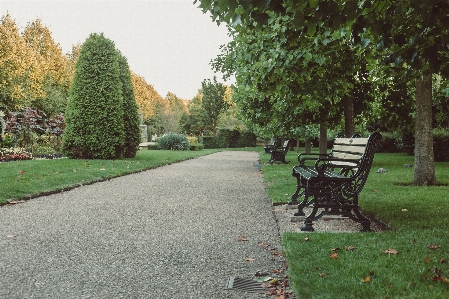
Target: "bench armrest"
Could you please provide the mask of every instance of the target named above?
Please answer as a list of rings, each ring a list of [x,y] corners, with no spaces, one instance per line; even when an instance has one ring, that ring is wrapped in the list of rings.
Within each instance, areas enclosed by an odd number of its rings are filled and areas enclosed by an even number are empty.
[[[319,178],[320,177],[324,176],[324,172],[328,169],[334,170],[335,168],[339,168],[344,169],[346,173],[354,169],[359,168],[360,164],[360,160],[345,159],[331,158],[320,158],[316,160],[315,164],[315,168],[318,173]]]
[[[311,154],[306,153],[302,153],[298,155],[298,162],[302,163],[301,162],[301,160],[316,160],[320,158],[328,157],[330,155],[328,154],[323,154],[309,153]]]

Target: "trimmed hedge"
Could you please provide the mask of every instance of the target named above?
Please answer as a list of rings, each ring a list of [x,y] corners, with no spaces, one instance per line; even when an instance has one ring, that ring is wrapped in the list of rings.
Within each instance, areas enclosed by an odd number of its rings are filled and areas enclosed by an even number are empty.
[[[257,138],[255,134],[251,132],[241,132],[238,130],[220,129],[216,136],[203,136],[203,142],[204,148],[229,148],[248,147],[252,147],[256,146]]]

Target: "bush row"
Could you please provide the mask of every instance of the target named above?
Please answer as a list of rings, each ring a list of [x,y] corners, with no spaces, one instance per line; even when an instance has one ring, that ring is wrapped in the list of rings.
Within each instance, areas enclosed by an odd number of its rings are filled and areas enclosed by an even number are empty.
[[[389,153],[400,152],[404,152],[410,155],[414,155],[415,139],[412,134],[405,134],[401,136],[396,136],[387,133],[383,133],[383,137],[378,147],[377,152],[384,152]],[[434,158],[434,162],[449,162],[449,136],[444,134],[434,134],[433,140]]]
[[[256,146],[257,138],[255,134],[251,132],[241,132],[238,130],[220,129],[215,136],[203,136],[203,143],[204,147],[209,149],[214,148],[229,148],[248,147],[252,147]]]

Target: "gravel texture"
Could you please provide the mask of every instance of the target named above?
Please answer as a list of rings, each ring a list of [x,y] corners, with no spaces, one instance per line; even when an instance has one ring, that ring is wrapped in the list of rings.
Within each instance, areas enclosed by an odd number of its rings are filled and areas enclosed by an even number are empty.
[[[238,290],[227,290],[225,286],[230,276],[253,280],[256,273],[285,268],[285,259],[275,253],[281,251],[280,234],[289,231],[300,232],[301,222],[290,222],[295,210],[284,205],[272,207],[257,163],[259,156],[254,152],[224,151],[218,153],[78,188],[57,194],[35,198],[20,204],[0,207],[0,298],[10,299],[19,298],[191,298],[199,299],[224,298],[274,298],[263,294],[251,294]],[[361,226],[351,220],[320,220],[314,222],[315,232],[326,231],[339,232],[358,231]],[[376,232],[386,229],[380,224],[373,221],[372,227]]]
[[[252,165],[258,160],[258,153],[226,151],[78,188],[57,194],[35,198],[24,203],[0,207],[0,298],[229,298],[268,298],[263,294],[248,294],[241,291],[224,289],[229,276],[253,279],[257,271],[268,272],[273,269],[282,269],[285,263],[281,256],[273,255],[274,248],[280,251],[279,228],[259,169]],[[269,244],[269,248],[258,246],[258,242]],[[238,237],[244,237],[249,241],[237,241]]]

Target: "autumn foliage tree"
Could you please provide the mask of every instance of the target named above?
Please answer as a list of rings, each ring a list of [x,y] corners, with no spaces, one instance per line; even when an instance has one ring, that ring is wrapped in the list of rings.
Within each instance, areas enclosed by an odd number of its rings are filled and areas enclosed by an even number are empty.
[[[69,158],[83,158],[114,159],[122,156],[124,149],[124,120],[122,86],[120,78],[119,55],[114,43],[102,34],[91,34],[82,46],[76,65],[75,72],[70,91],[70,96],[66,111],[66,128],[62,143],[62,150]]]
[[[19,110],[23,107],[30,106],[36,107],[50,115],[64,111],[69,87],[73,73],[73,61],[63,54],[60,46],[53,40],[50,30],[39,20],[28,23],[22,34],[10,15],[4,15],[0,21],[0,109],[11,112]]]

